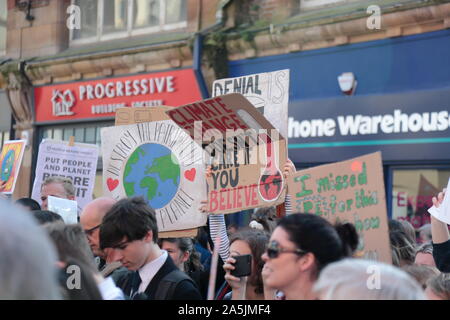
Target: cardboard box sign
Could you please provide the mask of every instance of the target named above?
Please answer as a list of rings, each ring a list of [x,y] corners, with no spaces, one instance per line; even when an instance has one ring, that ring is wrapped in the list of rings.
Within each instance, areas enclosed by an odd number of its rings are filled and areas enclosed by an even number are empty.
[[[121,125],[125,125],[137,123],[150,122],[170,119],[165,113],[165,111],[173,107],[165,106],[160,106],[156,107],[139,107],[133,108],[125,107],[116,109],[115,124],[116,126]]]
[[[121,147],[114,143],[107,143],[111,147],[116,146],[119,153],[128,148],[133,149],[124,161],[128,163],[132,155],[145,144],[159,144],[164,149],[169,148],[178,161],[185,150],[189,150],[189,146],[184,147],[184,144],[189,144],[193,141],[163,112],[172,107],[160,106],[158,107],[120,108],[116,110],[116,126],[120,124],[120,127],[105,128],[110,132],[105,135],[105,139],[110,139],[120,140],[119,134],[115,131],[126,132],[122,141],[129,145]],[[204,165],[199,161],[186,168],[182,163],[178,163],[180,170],[179,181],[177,191],[171,200],[161,208],[155,207],[159,229],[158,238],[187,237],[197,236],[197,227],[206,225],[207,216],[199,211],[198,197],[204,197],[200,200],[206,199],[206,189]],[[110,164],[113,172],[120,167],[118,178],[104,172],[104,187],[105,193],[113,197],[128,197],[125,176],[126,166],[121,166],[119,161],[109,161],[108,159],[119,158],[113,156],[109,158],[104,155],[111,154],[111,150],[107,152],[103,151],[105,164]],[[155,178],[156,169],[148,168],[151,172],[149,178]],[[160,182],[167,183],[166,179],[160,174]],[[164,166],[176,167],[171,162],[167,162]],[[171,172],[161,173],[169,179]],[[201,148],[194,144],[198,152],[203,152]],[[155,159],[149,161],[148,165],[155,164]],[[157,187],[156,193],[162,193]],[[190,202],[189,208],[184,202]],[[131,137],[136,138],[136,144]],[[169,188],[166,192],[174,191]],[[151,183],[154,179],[147,179]],[[157,197],[155,192],[152,196]],[[152,156],[147,152],[147,156]],[[141,177],[145,177],[144,172]],[[148,191],[152,192],[149,187]],[[102,132],[102,140],[104,136]]]
[[[266,118],[241,94],[230,94],[212,98],[167,110],[166,114],[190,135],[193,140],[204,147],[207,154],[211,155],[212,173],[208,181],[208,213],[230,213],[253,208],[272,206],[285,202],[285,182],[281,171],[286,161],[287,153],[285,140]],[[224,149],[224,143],[228,148]]]
[[[230,93],[241,93],[263,114],[266,119],[270,121],[273,126],[279,130],[286,140],[288,136],[288,112],[290,69],[284,69],[271,72],[246,75],[232,78],[227,78],[215,80],[212,85],[212,96],[218,96]]]
[[[360,240],[356,255],[392,264],[391,252],[388,231],[387,213],[382,165],[381,152],[377,152],[348,160],[298,171],[287,179],[288,190],[292,203],[293,212],[314,214],[322,216],[333,224],[338,221],[353,223],[358,233]]]

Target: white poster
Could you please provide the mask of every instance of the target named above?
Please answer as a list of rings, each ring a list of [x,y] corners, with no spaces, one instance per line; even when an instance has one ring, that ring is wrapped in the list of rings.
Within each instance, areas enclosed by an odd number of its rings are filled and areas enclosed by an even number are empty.
[[[212,93],[213,97],[231,93],[241,93],[249,100],[280,133],[287,141],[288,135],[288,116],[289,86],[290,74],[289,69],[285,69],[272,72],[255,74],[232,78],[220,79],[213,82],[213,88]]]
[[[432,207],[428,209],[428,212],[434,217],[440,221],[450,225],[450,179],[449,179],[446,190],[444,198],[442,203],[438,208],[433,205]]]
[[[42,183],[47,177],[54,176],[61,176],[70,178],[72,181],[76,190],[75,197],[79,207],[79,211],[88,203],[92,200],[92,194],[94,189],[99,149],[97,145],[77,143],[69,147],[68,142],[45,139],[40,143],[36,169],[36,173],[32,193],[32,198],[41,203],[40,196],[40,192]]]
[[[155,121],[122,126],[103,128],[101,132],[103,161],[103,186],[104,194],[117,200],[126,197],[143,196],[156,213],[159,231],[183,230],[206,225],[207,215],[199,210],[201,201],[207,199],[206,188],[205,169],[202,161],[203,151],[188,135],[171,120]]]
[[[76,201],[49,196],[48,197],[48,210],[58,214],[62,217],[63,221],[67,224],[78,224],[77,214],[78,206]]]

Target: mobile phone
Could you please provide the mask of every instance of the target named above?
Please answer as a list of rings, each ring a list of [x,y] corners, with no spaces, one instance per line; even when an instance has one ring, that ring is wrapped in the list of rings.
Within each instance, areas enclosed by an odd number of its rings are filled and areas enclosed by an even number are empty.
[[[230,274],[236,277],[241,277],[248,276],[251,274],[251,270],[252,256],[249,254],[245,255],[241,255],[232,257],[237,261],[234,264],[235,269],[230,272]]]

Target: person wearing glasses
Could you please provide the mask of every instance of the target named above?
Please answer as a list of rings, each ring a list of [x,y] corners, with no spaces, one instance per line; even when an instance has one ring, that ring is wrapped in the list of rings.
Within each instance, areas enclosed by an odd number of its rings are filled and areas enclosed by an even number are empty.
[[[126,268],[122,267],[120,262],[107,263],[107,253],[100,249],[99,229],[103,218],[109,210],[113,207],[116,202],[114,199],[106,197],[100,197],[87,204],[83,209],[80,216],[80,223],[83,229],[92,252],[96,258],[98,269],[104,277],[110,276],[117,282],[119,278],[125,274],[127,270]]]
[[[194,281],[177,267],[167,252],[158,246],[158,227],[154,210],[147,203],[143,197],[124,198],[117,202],[105,216],[100,227],[100,250],[108,249],[108,261],[120,261],[124,267],[131,271],[117,285],[122,288],[125,294],[132,299],[147,300],[201,300],[201,295]]]
[[[42,184],[41,189],[41,206],[42,210],[48,210],[48,196],[52,196],[64,199],[75,200],[75,194],[76,190],[71,179],[60,176],[52,176],[45,179]]]
[[[286,300],[304,300],[317,299],[312,288],[319,275],[320,271],[328,264],[352,255],[358,244],[358,236],[356,230],[352,224],[347,223],[334,226],[322,217],[311,214],[292,214],[282,218],[272,234],[266,252],[261,256],[265,263],[262,273],[265,286],[282,291]]]

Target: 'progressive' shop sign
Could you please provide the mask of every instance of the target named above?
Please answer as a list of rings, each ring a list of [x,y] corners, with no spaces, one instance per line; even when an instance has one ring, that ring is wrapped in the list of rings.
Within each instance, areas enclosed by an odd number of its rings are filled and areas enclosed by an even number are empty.
[[[122,107],[147,107],[163,105],[176,106],[198,100],[202,98],[193,70],[189,69],[146,74],[142,74],[124,77],[108,78],[97,80],[75,82],[57,85],[36,87],[34,90],[36,121],[41,122],[107,117],[113,117],[116,109]]]

